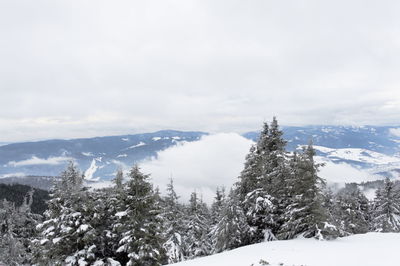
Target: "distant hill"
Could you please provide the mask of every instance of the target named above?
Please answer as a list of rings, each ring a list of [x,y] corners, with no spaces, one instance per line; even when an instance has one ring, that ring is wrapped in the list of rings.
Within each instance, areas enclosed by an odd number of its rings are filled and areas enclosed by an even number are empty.
[[[7,201],[14,202],[17,206],[21,206],[25,196],[33,188],[27,185],[15,184],[0,184],[0,200],[6,199]],[[46,200],[49,200],[49,192],[44,190],[38,189],[34,189],[33,200],[32,204],[31,209],[33,213],[42,214],[47,208]]]
[[[319,161],[325,163],[341,164],[344,163],[350,165],[356,169],[364,169],[368,175],[378,175],[384,177],[398,178],[400,175],[400,132],[399,127],[387,126],[364,126],[360,127],[342,126],[307,126],[303,127],[283,127],[284,134],[283,136],[287,141],[287,147],[289,151],[293,151],[307,144],[312,140],[315,149],[316,149]],[[249,132],[242,135],[249,139],[255,140],[259,137],[259,132]]]
[[[119,167],[128,167],[146,158],[156,156],[157,152],[178,144],[182,142],[187,142],[199,140],[202,136],[208,134],[203,132],[186,132],[170,130],[165,130],[152,133],[137,134],[133,135],[113,136],[65,140],[50,140],[34,142],[16,143],[0,146],[0,177],[21,176],[27,175],[36,176],[57,176],[66,166],[69,161],[73,160],[85,173],[86,178],[94,180],[98,178],[105,179],[109,179],[113,178],[116,171]]]
[[[159,151],[187,142],[197,141],[209,133],[195,131],[189,132],[170,130],[157,131],[159,132],[130,135],[101,137],[65,140],[51,140],[35,142],[15,143],[0,146],[0,177],[6,178],[0,183],[11,183],[16,182],[30,185],[41,188],[48,189],[51,184],[44,176],[57,176],[66,166],[69,160],[73,160],[84,173],[87,181],[104,180],[109,180],[113,178],[118,168],[128,168],[134,164],[151,157],[155,157]],[[371,174],[378,174],[383,176],[396,177],[400,176],[400,126],[364,126],[360,127],[342,126],[315,126],[293,127],[283,126],[284,138],[288,141],[287,146],[288,150],[293,151],[312,140],[319,156],[322,161],[336,164],[345,163],[357,168],[367,169]],[[254,141],[258,139],[259,132],[249,132],[242,135]],[[31,176],[29,180],[18,176]]]
[[[58,179],[58,177],[40,176],[29,176],[13,177],[9,176],[11,177],[0,178],[0,183],[5,184],[20,184],[29,186],[34,188],[48,191],[52,188],[54,184]]]
[[[345,126],[315,126],[293,127],[283,126],[284,135],[283,137],[288,141],[287,146],[288,149],[294,151],[299,145],[307,145],[311,139],[314,145],[336,149],[349,148],[359,148],[373,151],[388,155],[395,155],[400,153],[400,126],[363,126],[359,127]],[[249,139],[255,140],[259,137],[259,132],[249,132],[242,135]]]

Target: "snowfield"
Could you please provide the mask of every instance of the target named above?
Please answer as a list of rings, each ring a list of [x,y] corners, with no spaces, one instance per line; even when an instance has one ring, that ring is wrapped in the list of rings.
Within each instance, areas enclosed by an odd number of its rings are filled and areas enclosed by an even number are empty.
[[[300,238],[291,240],[266,242],[247,246],[218,254],[179,263],[172,265],[179,266],[220,266],[224,265],[231,266],[257,266],[261,265],[280,266],[384,266],[396,266],[400,265],[400,261],[398,253],[400,241],[400,233],[369,233],[365,234],[355,235],[330,241],[320,241],[313,239],[308,239]],[[259,260],[263,260],[269,264],[263,263]]]

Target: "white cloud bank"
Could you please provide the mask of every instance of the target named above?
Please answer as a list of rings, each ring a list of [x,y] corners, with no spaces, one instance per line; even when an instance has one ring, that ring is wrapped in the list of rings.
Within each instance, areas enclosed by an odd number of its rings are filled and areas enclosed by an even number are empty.
[[[228,190],[237,179],[237,178],[243,168],[245,157],[249,150],[253,142],[235,133],[221,133],[213,135],[205,136],[199,141],[184,143],[165,150],[158,153],[158,157],[145,161],[140,166],[145,173],[151,173],[154,184],[160,186],[161,191],[164,191],[170,177],[173,177],[176,192],[181,196],[181,200],[188,201],[191,192],[195,190],[203,195],[203,199],[210,204],[214,196],[217,186],[225,186]]]
[[[41,165],[58,165],[63,164],[74,159],[70,157],[50,157],[46,159],[41,158],[34,156],[32,156],[32,158],[24,160],[18,161],[12,161],[8,162],[8,165],[11,166],[17,167],[22,166]]]
[[[158,186],[163,194],[171,176],[174,181],[175,189],[183,202],[187,202],[191,192],[195,190],[203,195],[204,202],[211,203],[215,195],[215,191],[217,187],[225,186],[227,190],[236,182],[239,175],[243,168],[246,154],[248,153],[253,142],[235,133],[222,133],[218,134],[205,136],[200,140],[195,142],[186,142],[162,151],[158,153],[158,157],[142,162],[140,165],[144,173],[150,173],[154,184]],[[370,181],[382,178],[381,177],[370,173],[367,170],[358,168],[346,163],[335,163],[329,159],[317,156],[316,161],[320,163],[325,163],[325,166],[320,168],[319,175],[330,183],[338,183]]]
[[[0,175],[0,178],[4,178],[15,177],[25,177],[26,175],[26,174],[22,172],[19,172],[15,173],[11,173]]]

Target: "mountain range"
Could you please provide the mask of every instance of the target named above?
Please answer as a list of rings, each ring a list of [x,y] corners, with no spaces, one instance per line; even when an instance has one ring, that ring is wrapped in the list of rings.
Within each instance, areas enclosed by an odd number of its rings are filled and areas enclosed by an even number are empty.
[[[100,137],[80,139],[60,140],[48,140],[42,141],[6,144],[0,147],[0,177],[9,183],[17,176],[57,176],[65,167],[69,161],[75,161],[84,172],[87,180],[109,180],[114,177],[117,168],[127,169],[132,165],[145,159],[157,156],[157,152],[187,142],[198,141],[204,136],[209,134],[205,132],[190,132],[171,130],[164,130],[159,132],[130,135]],[[337,164],[344,163],[360,169],[366,169],[373,174],[379,174],[385,176],[397,177],[400,172],[400,128],[395,126],[364,126],[360,127],[340,126],[317,126],[289,127],[282,127],[289,151],[293,151],[307,144],[312,140],[318,156],[323,160]],[[258,138],[259,132],[247,132],[241,136],[254,141]]]

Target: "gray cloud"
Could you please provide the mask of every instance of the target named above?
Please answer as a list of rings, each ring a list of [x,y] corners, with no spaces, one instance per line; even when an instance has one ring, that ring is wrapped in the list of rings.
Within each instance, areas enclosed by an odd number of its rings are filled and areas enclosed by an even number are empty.
[[[397,124],[399,120],[400,102],[399,80],[400,60],[400,19],[397,13],[400,4],[396,1],[335,1],[331,2],[311,1],[196,1],[83,1],[17,1],[8,0],[0,2],[0,94],[0,115],[1,141],[11,141],[60,137],[79,137],[148,131],[167,128],[192,129],[216,132],[225,131],[245,131],[259,128],[262,121],[277,114],[282,124]]]

